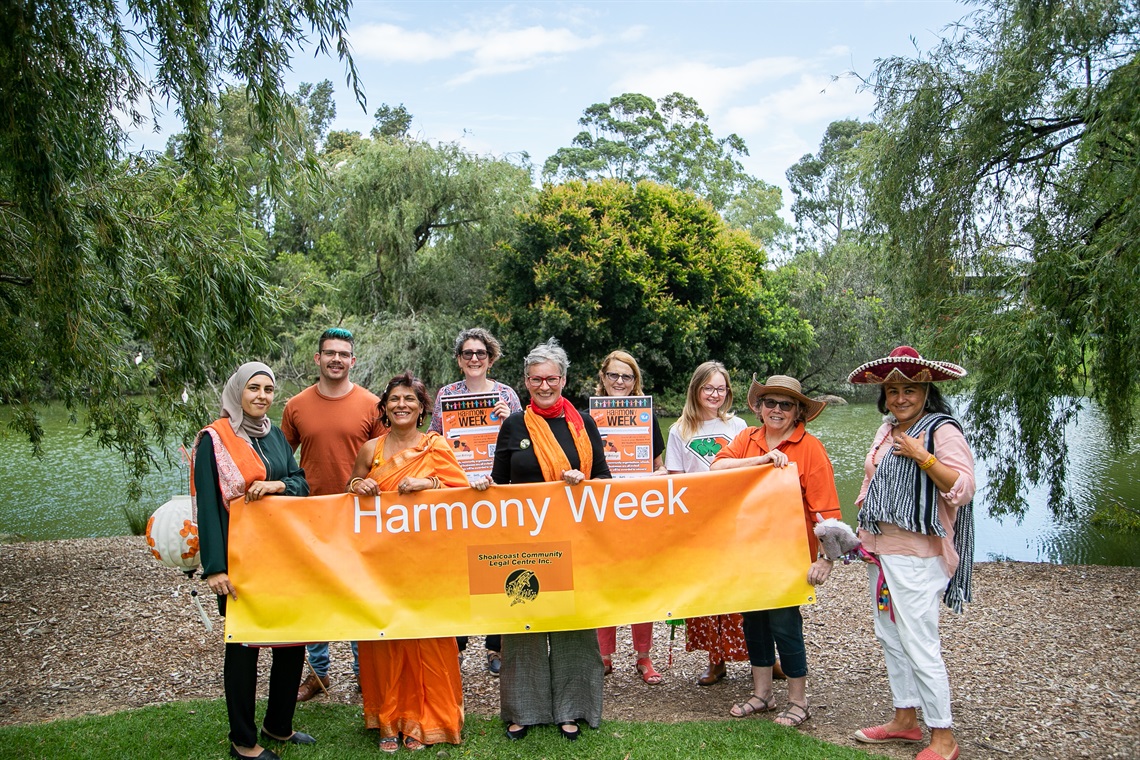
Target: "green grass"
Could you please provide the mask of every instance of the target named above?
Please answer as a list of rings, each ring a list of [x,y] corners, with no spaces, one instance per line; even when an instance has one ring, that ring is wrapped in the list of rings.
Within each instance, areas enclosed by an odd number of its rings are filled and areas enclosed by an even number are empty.
[[[766,760],[867,760],[870,756],[855,749],[828,744],[765,720],[719,721],[675,724],[605,721],[598,731],[585,729],[579,741],[570,745],[553,727],[537,727],[521,742],[507,741],[500,720],[468,715],[461,746],[439,745],[413,756],[418,760],[474,758],[599,758],[622,760],[688,758],[762,758]],[[173,703],[110,715],[0,728],[0,758],[55,758],[103,760],[134,758],[209,760],[228,758],[226,714],[222,700]],[[348,705],[299,705],[294,726],[319,738],[317,746],[269,746],[285,760],[378,760],[384,756],[377,748],[377,733],[364,730],[359,707]],[[411,760],[413,754],[402,748],[396,756]]]

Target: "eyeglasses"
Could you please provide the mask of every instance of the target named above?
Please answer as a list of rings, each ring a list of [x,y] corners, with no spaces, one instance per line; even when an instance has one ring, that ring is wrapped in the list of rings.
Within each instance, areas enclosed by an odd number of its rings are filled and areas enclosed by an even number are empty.
[[[556,387],[559,382],[562,378],[562,376],[549,376],[545,377],[541,376],[530,376],[526,378],[527,385],[536,388],[541,387],[544,383],[552,388]]]
[[[327,359],[338,358],[345,360],[351,359],[353,357],[353,353],[349,352],[329,350],[320,351],[321,356]]]
[[[798,406],[797,402],[783,401],[779,401],[772,399],[765,398],[761,400],[764,407],[770,409],[774,409],[778,406],[783,411],[787,412]]]
[[[463,359],[468,360],[476,359],[481,360],[488,358],[489,354],[487,350],[464,350],[459,354]]]
[[[726,394],[728,389],[724,386],[716,386],[706,385],[701,388],[702,393],[708,396],[722,396]]]
[[[621,373],[606,372],[604,375],[605,379],[613,383],[621,382],[624,383],[630,383],[634,381],[634,375]]]

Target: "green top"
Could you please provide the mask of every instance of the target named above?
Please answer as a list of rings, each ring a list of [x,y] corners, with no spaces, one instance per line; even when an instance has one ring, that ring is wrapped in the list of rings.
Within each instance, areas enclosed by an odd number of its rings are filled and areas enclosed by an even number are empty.
[[[198,446],[195,457],[194,480],[196,490],[198,527],[203,577],[228,571],[228,541],[229,511],[221,502],[216,461],[213,446],[204,436]],[[267,481],[279,480],[285,483],[285,496],[308,496],[309,488],[303,470],[297,463],[290,447],[279,428],[273,425],[267,435],[253,441],[253,448],[265,464]]]

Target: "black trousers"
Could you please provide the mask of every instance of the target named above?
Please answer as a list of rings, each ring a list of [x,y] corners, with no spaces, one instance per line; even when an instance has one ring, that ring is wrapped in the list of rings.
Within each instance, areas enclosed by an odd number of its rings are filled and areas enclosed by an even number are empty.
[[[262,649],[239,644],[226,644],[223,679],[230,729],[229,739],[235,746],[252,747],[258,743],[255,713],[258,657]],[[263,727],[271,736],[288,737],[293,733],[292,722],[295,710],[297,689],[304,665],[305,646],[288,646],[269,649],[272,659],[269,682],[269,696]]]

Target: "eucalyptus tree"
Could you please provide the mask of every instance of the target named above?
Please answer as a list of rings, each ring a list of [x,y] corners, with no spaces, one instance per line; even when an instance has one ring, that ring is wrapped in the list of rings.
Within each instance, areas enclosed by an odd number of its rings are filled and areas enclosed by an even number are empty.
[[[969,409],[974,445],[995,464],[990,489],[1002,508],[1021,509],[1027,482],[1048,481],[1056,507],[1063,505],[1067,455],[1065,427],[1083,407],[1082,393],[1098,400],[1105,413],[1107,437],[1123,446],[1134,428],[1140,361],[1140,103],[1140,6],[1128,0],[1071,0],[1067,2],[988,1],[926,55],[885,59],[867,82],[878,98],[879,142],[873,179],[872,210],[888,229],[890,259],[900,293],[906,294],[918,341],[930,354],[963,360],[974,372],[974,393]]]
[[[241,210],[234,164],[212,144],[221,83],[238,81],[247,88],[254,145],[265,158],[269,192],[280,184],[283,166],[294,160],[282,136],[294,114],[281,77],[302,45],[311,40],[318,53],[334,49],[347,62],[350,80],[356,82],[347,43],[348,0],[298,4],[286,1],[173,4],[102,0],[26,0],[6,4],[0,34],[0,320],[0,399],[12,409],[14,426],[39,444],[42,434],[36,410],[53,398],[86,413],[86,424],[100,442],[124,451],[136,476],[149,466],[148,436],[163,436],[179,413],[183,391],[225,374],[241,359],[264,355],[277,303],[274,289],[266,285],[262,238]],[[146,111],[172,107],[186,127],[179,163],[127,155],[128,128],[142,125]],[[145,404],[133,400],[131,391],[152,390]]]
[[[639,93],[626,93],[588,107],[578,122],[584,129],[573,140],[571,146],[558,149],[544,164],[543,179],[549,182],[610,178],[635,184],[646,179],[689,191],[707,200],[720,211],[752,178],[743,169],[739,157],[749,154],[744,140],[734,133],[722,138],[714,136],[705,113],[694,98],[675,92],[656,101]]]

